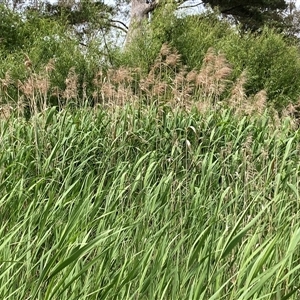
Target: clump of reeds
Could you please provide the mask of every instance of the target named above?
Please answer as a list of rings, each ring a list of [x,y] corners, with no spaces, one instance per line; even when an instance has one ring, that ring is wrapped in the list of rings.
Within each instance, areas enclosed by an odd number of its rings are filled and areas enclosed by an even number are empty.
[[[68,75],[65,81],[66,87],[64,91],[63,92],[62,96],[67,102],[71,100],[80,100],[76,97],[78,97],[78,76],[75,71],[75,68],[73,67],[69,69]]]
[[[230,107],[238,114],[250,115],[257,114],[262,115],[266,108],[267,104],[267,93],[264,89],[260,91],[256,94],[254,96],[248,97],[245,90],[245,86],[247,82],[247,74],[244,70],[235,82],[231,90],[231,94],[227,102]]]
[[[183,110],[166,110],[164,122],[160,122],[156,103],[151,103],[145,110],[133,109],[131,105],[125,105],[112,114],[103,109],[96,112],[86,109],[66,110],[57,113],[55,108],[35,116],[34,121],[25,122],[12,118],[7,122],[0,121],[0,171],[1,255],[0,294],[2,299],[69,299],[71,294],[77,299],[208,299],[288,299],[299,299],[300,293],[298,286],[300,253],[299,176],[300,171],[298,133],[285,126],[276,132],[269,127],[270,119],[241,117],[234,115],[232,110],[212,111],[204,115],[194,110],[188,113]]]
[[[9,119],[10,116],[14,109],[11,105],[7,104],[2,104],[0,107],[0,117],[1,121],[3,119]]]
[[[289,122],[290,126],[295,129],[298,129],[300,125],[300,98],[297,102],[288,104],[287,107],[284,108],[281,113],[281,118],[283,118],[287,121],[285,122]]]
[[[153,65],[148,73],[140,79],[139,86],[141,93],[146,99],[148,104],[156,101],[166,103],[174,107],[179,107],[190,110],[195,104],[199,107],[209,106],[214,107],[224,92],[229,82],[229,78],[232,70],[224,55],[216,52],[212,49],[209,50],[203,61],[202,67],[198,70],[194,69],[190,71],[182,64],[180,55],[177,50],[172,48],[168,45],[164,43]]]
[[[204,58],[202,66],[196,77],[195,83],[201,95],[205,99],[209,99],[214,105],[220,98],[220,97],[225,90],[229,81],[228,79],[232,73],[232,69],[225,57],[225,55],[221,53],[216,53],[214,49],[210,48]]]
[[[29,107],[31,113],[36,114],[47,109],[49,105],[48,97],[50,97],[51,87],[50,75],[55,69],[55,63],[53,59],[48,62],[40,72],[35,72],[33,65],[29,57],[25,54],[25,60],[24,64],[28,74],[27,78],[23,80],[18,80],[17,84],[18,92],[19,97],[18,98],[19,106],[24,108],[25,106]]]
[[[0,94],[2,103],[13,103],[9,91],[12,86],[16,87],[18,94],[17,99],[14,104],[18,107],[18,111],[22,111],[26,107],[30,108],[31,113],[35,114],[46,109],[49,105],[49,98],[55,99],[61,109],[70,102],[80,105],[90,100],[95,106],[99,105],[108,107],[123,106],[127,103],[136,104],[142,103],[147,105],[155,103],[189,111],[193,108],[204,114],[208,111],[229,108],[239,115],[262,115],[267,107],[267,92],[263,89],[255,95],[248,96],[245,87],[247,83],[247,72],[243,71],[235,81],[232,76],[233,68],[222,52],[209,48],[199,68],[190,70],[182,63],[181,56],[179,52],[167,44],[163,44],[152,66],[146,73],[139,68],[131,68],[123,66],[118,68],[100,69],[95,73],[94,78],[91,83],[84,80],[80,87],[79,77],[74,66],[70,69],[66,78],[64,88],[53,86],[51,80],[51,75],[55,70],[54,60],[50,60],[39,72],[35,71],[34,65],[29,57],[25,54],[24,67],[26,69],[27,77],[16,82],[7,71],[4,78],[0,79]],[[288,115],[295,119],[294,105],[284,110],[282,116]]]
[[[10,115],[13,108],[7,101],[9,98],[9,100],[14,102],[14,99],[11,98],[8,92],[8,90],[10,86],[13,82],[9,71],[7,71],[4,78],[0,79],[0,94],[1,106],[0,111],[1,109],[0,115],[0,119],[5,118],[5,119],[9,118]],[[8,99],[6,101],[2,101],[6,98]]]
[[[124,105],[129,102],[136,98],[133,92],[132,86],[134,81],[134,73],[137,69],[134,70],[129,68],[121,67],[117,69],[110,68],[105,74],[103,70],[99,70],[96,74],[93,80],[94,90],[92,94],[93,99],[95,104],[100,104],[103,106],[107,106]]]
[[[177,72],[180,68],[180,56],[176,50],[174,50],[166,44],[163,44],[159,53],[147,75],[142,77],[139,83],[139,88],[141,92],[141,96],[144,96],[148,104],[156,101],[163,102],[170,100],[170,96],[174,91],[173,81],[175,76]]]

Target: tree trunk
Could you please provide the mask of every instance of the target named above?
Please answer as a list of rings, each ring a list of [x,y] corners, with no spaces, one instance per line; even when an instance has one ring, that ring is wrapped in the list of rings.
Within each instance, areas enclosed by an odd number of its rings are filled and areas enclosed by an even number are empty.
[[[136,36],[141,33],[145,30],[145,22],[148,18],[148,14],[152,11],[157,7],[157,1],[145,0],[132,0],[131,2],[130,21],[129,28],[127,34],[125,43],[125,47],[127,47]]]

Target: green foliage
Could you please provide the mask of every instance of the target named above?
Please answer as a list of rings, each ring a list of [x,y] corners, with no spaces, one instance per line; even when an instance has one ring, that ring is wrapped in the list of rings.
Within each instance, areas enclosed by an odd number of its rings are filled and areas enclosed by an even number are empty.
[[[53,4],[47,3],[45,9],[38,13],[39,17],[55,20],[61,23],[67,24],[70,30],[72,27],[72,32],[78,39],[80,41],[84,43],[90,42],[93,39],[95,39],[96,34],[102,31],[109,32],[112,27],[110,22],[111,16],[117,13],[117,9],[112,6],[106,4],[102,1],[81,0],[76,3],[70,3],[62,1],[58,3]]]
[[[95,72],[101,63],[105,63],[100,49],[96,47],[97,41],[86,46],[80,46],[77,39],[72,37],[68,28],[67,24],[64,24],[63,19],[60,21],[42,18],[37,14],[30,12],[25,20],[19,20],[18,32],[14,44],[7,40],[7,47],[2,50],[3,58],[0,63],[0,79],[9,76],[9,88],[5,91],[9,96],[9,101],[13,100],[17,102],[20,94],[19,87],[19,82],[23,83],[35,76],[43,77],[45,72],[45,68],[50,61],[54,70],[46,76],[50,81],[51,87],[56,87],[57,90],[63,91],[66,86],[66,79],[71,68],[74,68],[78,78],[78,97],[83,97],[83,84],[86,90],[89,89]],[[48,100],[49,104],[57,104],[57,99],[51,97],[52,92],[49,89]],[[28,64],[26,66],[26,59]]]
[[[171,44],[177,49],[182,56],[183,63],[187,65],[190,68],[196,68],[200,66],[205,55],[210,47],[216,48],[217,42],[233,34],[233,30],[227,22],[220,21],[217,14],[206,13],[199,16],[186,16],[181,18],[177,18],[173,28],[177,28],[171,33],[173,33],[170,39]]]
[[[249,34],[241,36],[224,24],[223,26],[218,22],[214,24],[209,20],[204,20],[196,21],[192,16],[190,20],[179,20],[184,23],[185,33],[174,37],[173,45],[182,53],[183,61],[191,68],[201,65],[205,52],[210,46],[224,53],[226,57],[233,67],[234,80],[240,75],[242,71],[246,70],[247,76],[246,90],[248,95],[252,95],[263,89],[267,91],[270,102],[276,105],[277,108],[281,108],[287,105],[288,103],[297,101],[300,91],[299,87],[300,83],[300,60],[298,48],[294,45],[285,40],[284,36],[276,33],[272,30],[265,28],[262,33],[257,35]],[[210,34],[205,34],[208,30]]]
[[[22,27],[23,23],[21,17],[16,13],[14,13],[2,4],[0,4],[0,51],[2,51],[1,56],[2,57],[15,50],[22,46],[26,39],[26,37],[22,35]]]
[[[60,20],[63,16],[69,24],[74,25],[82,24],[86,23],[93,22],[96,17],[104,17],[106,14],[113,13],[113,7],[105,4],[101,1],[84,0],[79,2],[75,5],[67,2],[66,3],[62,2],[53,4],[49,3],[46,4],[45,10],[40,12],[42,16]]]
[[[151,22],[146,21],[141,25],[144,29],[139,37],[134,40],[124,51],[111,43],[107,29],[109,25],[106,21],[111,11],[105,6],[88,1],[84,1],[79,5],[78,10],[73,10],[69,7],[61,7],[57,12],[54,6],[42,13],[30,10],[21,16],[1,5],[0,12],[2,17],[0,21],[0,54],[2,59],[0,63],[0,78],[4,79],[9,74],[11,81],[3,101],[19,100],[19,83],[27,80],[32,74],[39,75],[44,72],[45,67],[50,60],[55,63],[55,71],[49,75],[51,86],[63,91],[66,87],[66,82],[70,69],[74,69],[77,75],[77,84],[78,92],[76,101],[85,97],[91,99],[93,91],[93,80],[99,68],[106,70],[110,67],[117,68],[121,66],[137,67],[141,69],[143,74],[148,74],[154,64],[162,45],[167,43],[177,49],[181,56],[181,60],[188,70],[201,69],[204,57],[210,47],[214,48],[217,52],[224,53],[233,70],[229,79],[235,82],[245,70],[247,74],[246,95],[252,97],[263,89],[267,92],[269,103],[280,109],[292,102],[297,102],[300,94],[300,68],[298,48],[289,40],[282,35],[266,27],[256,34],[239,34],[239,27],[232,27],[228,22],[222,21],[217,13],[210,13],[194,16],[180,16],[173,13],[176,7],[173,3],[158,7],[153,13]],[[84,30],[72,30],[70,25],[83,24],[86,16],[90,16]],[[57,105],[58,99],[49,91],[48,102]],[[30,58],[30,69],[23,64]],[[231,95],[229,87],[224,95]],[[99,25],[101,34],[96,30]]]
[[[81,109],[76,111],[66,110],[57,113],[55,107],[36,115],[27,122],[13,115],[9,120],[0,120],[1,137],[0,152],[0,208],[2,225],[0,229],[0,295],[2,299],[130,299],[299,299],[300,250],[299,181],[299,131],[295,131],[286,120],[276,125],[266,114],[257,118],[236,118],[231,111],[210,111],[205,114],[194,111],[188,113],[163,106],[128,106],[110,111]]]
[[[258,0],[250,2],[246,0],[204,0],[203,3],[207,5],[208,4],[214,8],[218,8],[218,11],[224,15],[228,15],[235,19],[240,24],[243,31],[256,31],[261,28],[265,25],[271,25],[274,27],[283,27],[280,24],[283,20],[282,12],[287,8],[287,4],[285,0]]]
[[[294,45],[285,40],[284,36],[276,33],[272,30],[265,28],[261,34],[255,36],[251,35],[245,35],[241,37],[226,36],[225,41],[221,41],[217,47],[218,49],[222,49],[226,54],[227,59],[233,64],[235,71],[242,71],[243,67],[247,71],[248,79],[246,86],[248,94],[253,94],[263,89],[267,91],[270,102],[274,104],[278,108],[282,108],[292,102],[297,102],[300,92],[300,58],[298,48]]]
[[[300,61],[299,52],[297,46],[288,40],[282,35],[277,33],[270,29],[266,28],[259,34],[249,34],[241,35],[226,22],[220,21],[216,14],[207,14],[209,15],[189,16],[178,18],[170,17],[169,21],[166,15],[164,19],[166,26],[158,29],[153,29],[153,32],[160,32],[161,40],[159,37],[152,41],[152,35],[144,36],[136,42],[137,47],[131,52],[132,59],[136,58],[138,66],[151,65],[154,60],[152,56],[153,50],[152,45],[155,45],[155,52],[158,48],[157,41],[164,42],[169,42],[181,55],[183,64],[187,65],[188,69],[200,68],[202,64],[204,56],[209,48],[213,48],[225,54],[234,71],[232,79],[236,80],[245,69],[247,76],[246,91],[248,95],[253,95],[264,89],[268,92],[269,103],[273,104],[279,109],[287,105],[288,103],[297,101],[300,93]],[[153,28],[157,27],[154,19],[153,24]]]
[[[120,65],[125,64],[132,67],[140,66],[144,71],[149,71],[154,61],[158,54],[163,43],[170,41],[173,32],[177,31],[176,24],[176,17],[174,14],[174,10],[176,5],[170,3],[155,10],[154,14],[151,18],[151,22],[144,21],[143,28],[140,32],[130,44],[131,45],[126,46],[125,53],[121,52],[115,57],[116,61],[116,65]]]

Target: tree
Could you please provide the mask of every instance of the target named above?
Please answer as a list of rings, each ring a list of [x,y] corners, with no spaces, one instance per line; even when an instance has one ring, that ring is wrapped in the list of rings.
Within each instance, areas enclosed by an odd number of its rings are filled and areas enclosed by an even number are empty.
[[[32,10],[44,18],[48,18],[60,21],[62,20],[69,25],[70,31],[78,38],[82,45],[89,42],[90,40],[94,40],[97,34],[109,31],[113,27],[118,27],[110,17],[115,14],[117,10],[113,6],[104,4],[104,1],[84,0],[79,1],[71,0],[60,0],[55,3],[46,2],[41,8],[37,9],[31,6],[28,10]]]
[[[20,16],[5,7],[4,5],[0,4],[0,49],[1,49],[8,52],[12,51],[16,48],[20,47],[23,43],[24,37],[20,36],[19,31],[21,25],[22,27],[22,21]]]
[[[296,38],[299,42],[300,26],[300,12],[297,8],[295,1],[291,1],[288,5],[288,7],[284,15],[284,31],[286,35],[294,39]]]
[[[50,19],[56,21],[65,23],[68,27],[68,31],[74,39],[75,36],[81,45],[89,43],[89,41],[94,41],[100,37],[107,36],[114,27],[127,33],[127,26],[121,21],[115,19],[114,17],[118,15],[123,5],[128,0],[116,0],[107,4],[102,0],[18,0],[0,0],[0,3],[5,10],[9,13],[13,12],[20,15],[24,19],[32,15],[38,16],[39,18]]]
[[[233,18],[236,23],[240,24],[243,31],[255,31],[267,24],[272,26],[276,26],[282,22],[283,18],[282,12],[287,8],[287,4],[285,0],[207,0],[203,0],[196,5],[203,4],[207,7],[217,10],[224,16]],[[128,44],[139,29],[139,31],[143,28],[142,24],[147,18],[149,13],[159,7],[163,9],[169,3],[176,2],[177,8],[179,7],[188,0],[171,1],[153,0],[131,0],[131,19],[128,33],[127,42]]]
[[[143,26],[143,22],[148,18],[148,14],[153,11],[155,10],[155,9],[158,5],[158,1],[144,0],[132,0],[131,2],[130,23],[126,39],[126,44],[129,44],[134,37],[135,35],[138,31]]]
[[[209,5],[213,8],[218,8],[221,14],[225,16],[229,16],[233,17],[236,22],[240,23],[243,30],[246,31],[256,31],[260,28],[267,24],[274,26],[274,27],[282,21],[282,12],[287,8],[287,4],[285,0],[224,0],[203,0],[204,5]]]

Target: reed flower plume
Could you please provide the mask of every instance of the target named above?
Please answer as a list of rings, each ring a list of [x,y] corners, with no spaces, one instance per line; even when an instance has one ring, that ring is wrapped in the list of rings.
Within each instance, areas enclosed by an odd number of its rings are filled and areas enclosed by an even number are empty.
[[[23,103],[25,99],[30,108],[32,113],[36,113],[47,108],[48,104],[48,97],[51,91],[51,82],[50,77],[51,73],[55,70],[55,65],[54,60],[51,59],[38,73],[33,70],[31,61],[27,55],[25,55],[25,66],[28,71],[28,76],[24,81],[18,80],[17,84],[18,92],[18,103],[21,98]],[[25,104],[20,105],[19,103],[17,107],[24,107]]]
[[[255,94],[254,96],[253,107],[255,112],[261,115],[264,111],[266,109],[267,103],[267,94],[266,90],[262,90]]]
[[[174,67],[177,66],[180,61],[181,56],[177,53],[177,51],[173,53],[172,53],[167,56],[166,55],[165,64],[168,66]]]
[[[18,84],[18,86],[20,90],[27,98],[31,98],[31,99],[35,97],[35,78],[32,76],[31,76],[28,78],[23,82],[19,81]]]
[[[206,99],[212,101],[212,105],[216,104],[222,94],[225,90],[228,85],[230,76],[232,72],[232,68],[222,53],[217,53],[213,48],[209,48],[204,58],[202,66],[195,79],[195,84],[198,89],[200,94]]]
[[[161,48],[160,51],[159,56],[163,58],[163,57],[167,57],[169,55],[173,53],[172,50],[172,48],[166,43],[164,43]]]
[[[129,68],[119,67],[121,68],[119,68],[115,70],[114,69],[110,69],[108,72],[108,77],[110,80],[112,82],[116,84],[125,83],[131,83],[133,79],[131,72]]]
[[[241,113],[247,115],[262,115],[265,109],[266,109],[267,101],[267,94],[265,90],[261,90],[253,96],[247,97],[245,99],[240,105],[236,107],[236,112],[240,114]]]
[[[295,126],[299,128],[300,122],[300,99],[295,103],[290,103],[284,110],[283,108],[282,115],[284,117],[289,116],[293,118],[295,125]]]
[[[48,74],[49,74],[53,71],[55,70],[55,61],[54,59],[50,59],[48,63],[46,64],[44,70],[45,68],[45,73]]]
[[[190,71],[189,71],[186,76],[186,81],[189,83],[194,83],[197,77],[197,73],[198,74],[196,70],[194,69]]]
[[[237,112],[237,110],[241,110],[243,109],[242,106],[245,102],[247,98],[246,94],[245,89],[244,87],[247,81],[247,75],[246,71],[243,71],[239,77],[237,79],[233,85],[232,89],[231,90],[231,95],[229,99],[228,98],[228,103],[230,107],[235,109]]]
[[[73,67],[71,68],[70,69],[68,75],[65,81],[66,87],[63,93],[63,98],[67,101],[71,100],[72,99],[76,99],[78,95],[78,76],[75,71],[75,68]]]
[[[281,113],[281,117],[287,122],[289,122],[289,124],[294,130],[298,129],[300,124],[299,119],[299,107],[300,109],[299,103],[290,103],[283,109]]]
[[[13,108],[11,105],[7,104],[1,104],[0,107],[0,120],[2,119],[6,119],[6,120],[10,118],[11,114],[12,114]]]
[[[109,101],[113,101],[116,95],[116,93],[115,86],[110,82],[105,82],[102,84],[102,88],[101,91],[103,99],[105,99]]]

